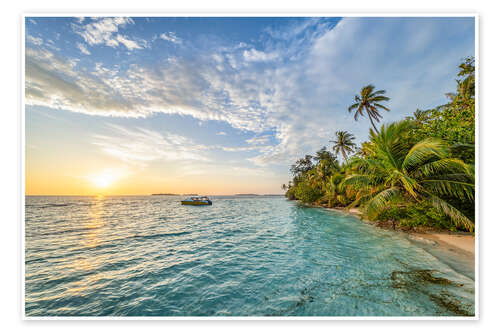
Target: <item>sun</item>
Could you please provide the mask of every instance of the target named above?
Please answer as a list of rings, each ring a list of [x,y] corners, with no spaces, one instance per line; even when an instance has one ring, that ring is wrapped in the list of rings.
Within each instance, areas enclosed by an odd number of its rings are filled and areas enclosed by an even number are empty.
[[[96,174],[94,174],[89,176],[89,179],[94,185],[95,186],[99,188],[106,188],[112,185],[118,178],[118,177],[117,173],[113,172],[113,170],[105,170],[101,172]]]

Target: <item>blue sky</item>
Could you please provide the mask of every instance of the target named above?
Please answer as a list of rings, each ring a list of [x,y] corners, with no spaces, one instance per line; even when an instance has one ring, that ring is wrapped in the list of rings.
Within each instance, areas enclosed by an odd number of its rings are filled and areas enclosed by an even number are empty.
[[[50,177],[66,178],[64,184],[71,182],[84,186],[90,175],[107,169],[118,174],[113,193],[141,193],[160,191],[219,193],[279,193],[280,184],[287,182],[289,165],[298,158],[328,145],[336,130],[346,130],[354,134],[359,143],[367,138],[369,122],[362,117],[357,123],[346,110],[362,86],[369,84],[388,91],[390,112],[384,114],[384,122],[399,120],[415,111],[446,103],[445,93],[454,91],[457,66],[464,57],[474,55],[474,18],[381,18],[319,18],[270,18],[228,18],[99,17],[95,18],[27,17],[26,22],[26,119],[28,188],[39,194],[51,192]],[[62,186],[57,193],[77,194],[78,186],[67,192]],[[135,192],[133,184],[144,184]],[[65,172],[53,171],[64,166]]]

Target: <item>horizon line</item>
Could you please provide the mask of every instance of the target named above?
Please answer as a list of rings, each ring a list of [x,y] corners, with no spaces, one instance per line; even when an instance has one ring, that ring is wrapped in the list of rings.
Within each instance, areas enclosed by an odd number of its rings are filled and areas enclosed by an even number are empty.
[[[154,196],[152,195],[161,196],[205,196],[256,196],[277,195],[286,195],[283,193],[267,193],[263,194],[249,193],[222,194],[186,194],[164,193],[149,193],[147,194],[26,194],[23,196]]]

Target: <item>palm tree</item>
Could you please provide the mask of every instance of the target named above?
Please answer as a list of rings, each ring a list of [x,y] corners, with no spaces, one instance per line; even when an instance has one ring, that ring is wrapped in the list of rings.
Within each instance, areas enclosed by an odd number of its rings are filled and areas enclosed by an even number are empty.
[[[324,197],[328,202],[328,207],[333,207],[335,203],[335,205],[344,205],[347,203],[346,190],[346,186],[342,183],[345,175],[341,172],[337,172],[330,176],[325,185],[325,193]]]
[[[336,140],[331,140],[329,141],[335,144],[332,148],[334,152],[338,155],[339,152],[341,152],[343,156],[345,163],[347,160],[347,154],[350,153],[354,152],[355,144],[353,141],[355,139],[354,135],[351,134],[346,131],[338,131],[334,134],[336,134]]]
[[[356,155],[357,155],[363,158],[366,158],[372,155],[373,155],[373,147],[372,149],[373,144],[370,142],[362,142],[356,153]]]
[[[397,122],[386,127],[382,126],[380,134],[376,135],[372,132],[370,140],[373,144],[374,156],[366,159],[359,159],[355,168],[356,172],[346,177],[343,183],[356,187],[358,191],[356,199],[349,207],[363,205],[369,218],[374,219],[383,211],[392,205],[404,205],[424,201],[431,205],[440,212],[450,217],[455,224],[466,228],[471,232],[474,228],[474,222],[448,201],[457,198],[463,201],[474,202],[474,172],[472,168],[461,160],[449,157],[449,149],[443,141],[433,138],[429,138],[412,145],[404,138],[410,125],[408,121]]]
[[[354,98],[355,103],[351,105],[348,109],[349,112],[355,110],[354,119],[357,121],[360,115],[363,116],[364,110],[368,116],[373,127],[376,132],[379,133],[373,121],[374,118],[378,123],[383,116],[379,113],[379,108],[388,111],[391,110],[379,102],[389,101],[389,98],[383,95],[387,92],[384,90],[380,90],[374,91],[375,87],[371,84],[366,86],[361,89],[360,95],[356,95]]]
[[[413,113],[413,117],[415,121],[418,125],[420,125],[424,123],[428,120],[429,116],[429,110],[425,111],[418,109]]]

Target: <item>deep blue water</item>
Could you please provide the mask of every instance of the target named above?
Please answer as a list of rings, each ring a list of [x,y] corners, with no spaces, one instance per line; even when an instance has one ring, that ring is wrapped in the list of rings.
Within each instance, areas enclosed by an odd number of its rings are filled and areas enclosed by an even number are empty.
[[[353,217],[322,209],[302,207],[281,197],[214,197],[212,207],[180,206],[180,197],[154,196],[133,197],[27,197],[25,229],[25,311],[27,316],[450,316],[474,314],[474,281],[454,270],[398,233],[377,229]]]

